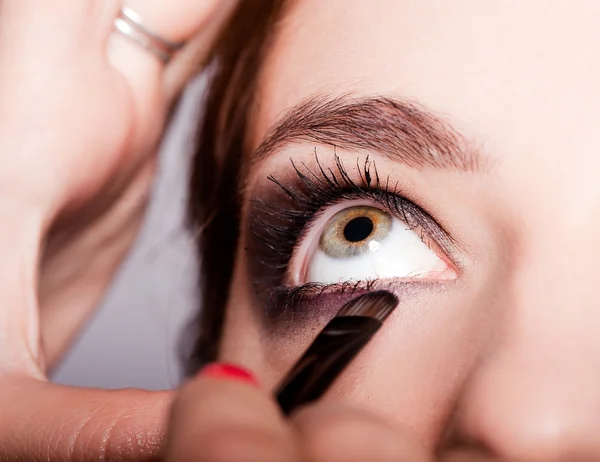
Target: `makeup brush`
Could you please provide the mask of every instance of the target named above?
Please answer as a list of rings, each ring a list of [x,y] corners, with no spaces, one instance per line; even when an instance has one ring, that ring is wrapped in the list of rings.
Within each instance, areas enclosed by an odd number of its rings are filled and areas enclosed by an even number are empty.
[[[277,400],[284,414],[289,415],[299,406],[312,402],[320,398],[350,362],[362,349],[379,329],[385,320],[397,306],[398,298],[388,291],[374,291],[355,298],[344,305],[333,319],[327,324],[292,368],[275,392]]]

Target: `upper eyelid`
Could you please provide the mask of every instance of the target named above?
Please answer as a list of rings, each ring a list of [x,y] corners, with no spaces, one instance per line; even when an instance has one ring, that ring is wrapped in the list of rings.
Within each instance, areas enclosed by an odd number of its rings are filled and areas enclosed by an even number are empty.
[[[431,236],[441,246],[443,251],[447,253],[455,266],[459,266],[452,257],[455,252],[455,241],[425,208],[414,200],[408,197],[406,193],[400,190],[400,180],[390,184],[390,175],[386,176],[384,181],[379,175],[376,162],[367,155],[361,165],[360,158],[356,159],[356,169],[361,182],[353,181],[340,156],[334,154],[335,166],[341,177],[342,181],[337,178],[331,168],[324,168],[315,148],[314,155],[316,164],[321,176],[316,175],[303,161],[302,166],[315,179],[319,181],[332,179],[337,186],[361,189],[370,196],[369,198],[389,209],[391,213],[398,215],[409,227],[411,217],[416,217],[420,224],[427,224],[426,230]],[[292,159],[289,159],[297,175],[301,174]]]

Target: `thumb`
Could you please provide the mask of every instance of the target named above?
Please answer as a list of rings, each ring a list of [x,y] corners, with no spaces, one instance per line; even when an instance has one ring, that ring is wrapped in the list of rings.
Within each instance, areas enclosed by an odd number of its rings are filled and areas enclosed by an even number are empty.
[[[172,398],[172,392],[152,392],[132,389],[120,390],[100,390],[69,387],[52,384],[25,377],[14,378],[6,376],[0,379],[0,460],[42,460],[52,462],[103,460],[108,461],[146,461],[157,460],[161,453],[166,421]]]

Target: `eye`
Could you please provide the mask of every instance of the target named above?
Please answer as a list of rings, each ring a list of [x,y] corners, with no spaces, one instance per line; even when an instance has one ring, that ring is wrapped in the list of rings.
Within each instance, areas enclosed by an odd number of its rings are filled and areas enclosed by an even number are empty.
[[[316,243],[308,246],[308,257],[304,264],[304,283],[336,283],[353,280],[358,281],[389,278],[421,278],[433,276],[443,279],[448,279],[449,265],[426,244],[415,230],[397,217],[378,207],[369,205],[347,206],[328,218],[312,239]]]

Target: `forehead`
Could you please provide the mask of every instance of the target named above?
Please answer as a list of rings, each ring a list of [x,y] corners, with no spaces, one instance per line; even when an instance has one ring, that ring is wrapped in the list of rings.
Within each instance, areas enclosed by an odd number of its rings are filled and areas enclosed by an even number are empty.
[[[562,153],[566,162],[575,150],[582,155],[589,155],[600,146],[597,127],[600,96],[596,83],[600,81],[600,39],[596,22],[600,15],[600,2],[590,1],[571,2],[538,0],[521,1],[467,0],[451,2],[431,0],[296,0],[284,19],[263,71],[261,104],[255,127],[258,140],[284,111],[315,93],[347,93],[389,95],[416,100],[437,113],[446,116],[467,136],[484,141],[486,149],[505,159],[516,153],[522,163],[524,152],[531,161],[554,150],[558,159]]]

